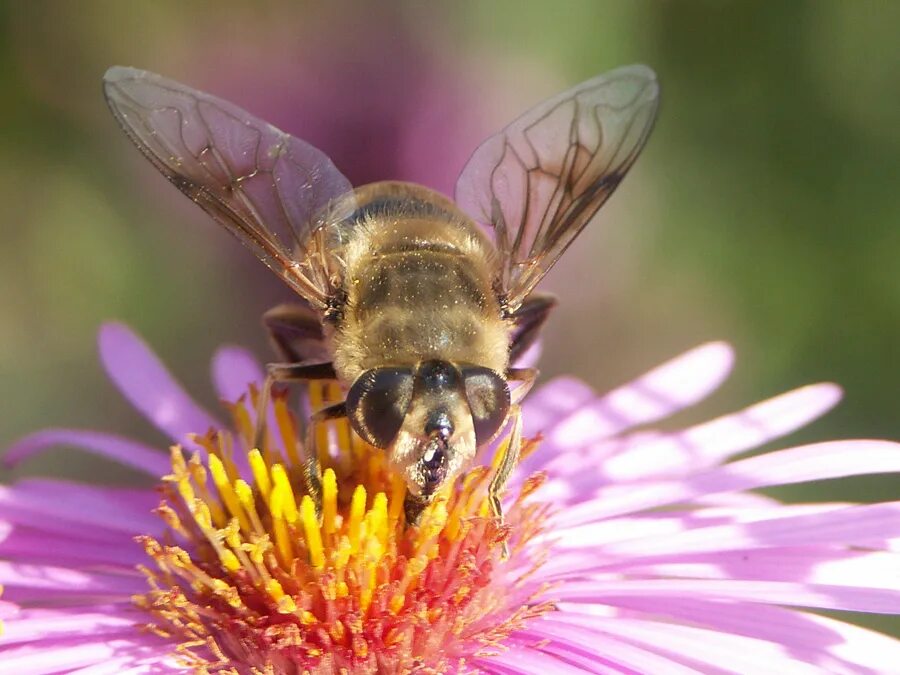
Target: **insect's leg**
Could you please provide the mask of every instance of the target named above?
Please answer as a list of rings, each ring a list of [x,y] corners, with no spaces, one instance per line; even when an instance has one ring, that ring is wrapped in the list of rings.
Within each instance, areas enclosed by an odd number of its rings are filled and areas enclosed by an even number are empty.
[[[278,305],[266,312],[262,319],[275,351],[284,362],[293,363],[305,362],[310,363],[329,361],[330,357],[319,314],[308,305],[296,303]]]
[[[511,403],[516,404],[520,403],[533,386],[539,373],[538,369],[534,368],[508,368],[506,374],[507,381],[520,382],[519,386],[511,391]]]
[[[316,440],[315,430],[317,425],[323,422],[343,418],[347,416],[345,401],[322,409],[313,414],[307,424],[305,441],[303,449],[304,477],[306,484],[307,490],[313,500],[317,516],[321,516],[322,506],[322,498],[321,477]]]
[[[512,337],[510,347],[510,362],[514,363],[536,340],[544,323],[550,312],[557,303],[556,297],[549,294],[536,292],[527,297],[519,308],[508,317],[513,321]]]
[[[512,428],[508,443],[502,444],[500,450],[502,454],[496,471],[489,485],[488,492],[489,505],[493,516],[499,524],[504,523],[500,498],[511,473],[518,462],[522,440],[522,425],[521,410],[518,404],[514,404],[509,411],[512,419]],[[504,541],[502,554],[504,560],[509,557],[508,545]]]
[[[266,413],[271,395],[272,386],[277,382],[297,382],[313,380],[335,380],[336,376],[331,362],[310,364],[302,363],[282,363],[268,364],[267,373],[257,404],[256,426],[254,436],[254,447],[259,447],[264,435],[267,418]]]

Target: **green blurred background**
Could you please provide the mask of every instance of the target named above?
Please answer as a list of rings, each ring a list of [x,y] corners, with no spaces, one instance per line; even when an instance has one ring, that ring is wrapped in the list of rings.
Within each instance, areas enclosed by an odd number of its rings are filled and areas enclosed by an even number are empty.
[[[100,321],[123,319],[145,336],[197,399],[216,406],[208,378],[209,356],[222,342],[249,345],[264,359],[268,353],[258,318],[265,308],[290,297],[273,277],[142,161],[108,116],[100,92],[100,75],[112,63],[148,68],[228,98],[325,150],[354,182],[391,178],[412,179],[449,192],[457,172],[477,142],[536,101],[606,69],[641,61],[657,69],[664,89],[660,120],[648,147],[625,184],[544,285],[563,300],[546,332],[543,374],[576,373],[603,391],[705,340],[728,339],[739,352],[736,372],[715,399],[676,420],[692,422],[816,380],[842,383],[847,395],[839,410],[788,442],[848,437],[900,437],[898,367],[900,356],[900,86],[900,2],[543,2],[520,0],[477,3],[243,3],[3,2],[0,44],[0,186],[3,244],[0,248],[0,444],[47,424],[98,427],[164,444],[109,386],[95,357],[94,336]],[[897,478],[871,477],[778,491],[786,499],[897,499]],[[98,460],[60,449],[15,471],[116,480],[137,479]]]

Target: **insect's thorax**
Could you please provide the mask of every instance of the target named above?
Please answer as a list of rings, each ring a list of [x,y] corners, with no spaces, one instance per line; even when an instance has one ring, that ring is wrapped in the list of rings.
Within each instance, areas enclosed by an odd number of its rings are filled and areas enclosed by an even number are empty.
[[[363,188],[367,202],[356,216],[361,219],[341,254],[345,261],[344,288],[347,300],[333,338],[335,368],[340,378],[349,383],[367,369],[388,365],[414,364],[430,359],[482,365],[503,373],[508,362],[509,334],[493,284],[496,266],[494,249],[475,224],[462,215],[450,201],[429,190],[406,184],[384,183]]]

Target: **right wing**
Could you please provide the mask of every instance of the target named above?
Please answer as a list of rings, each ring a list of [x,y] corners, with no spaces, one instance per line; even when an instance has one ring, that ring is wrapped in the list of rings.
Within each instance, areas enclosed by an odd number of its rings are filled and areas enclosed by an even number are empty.
[[[351,191],[353,187],[325,154],[309,144],[283,132],[230,103],[149,72],[114,66],[104,75],[104,93],[110,109],[126,134],[161,173],[250,249],[314,308],[323,309],[332,293],[330,267],[333,263],[319,238],[312,236],[317,225],[312,219],[334,199]]]
[[[499,282],[512,312],[516,310],[615,190],[639,154],[651,130],[657,112],[659,89],[654,72],[645,66],[633,65],[597,76],[534,107],[478,147],[462,171],[456,186],[456,201],[474,220],[490,228],[503,262]]]

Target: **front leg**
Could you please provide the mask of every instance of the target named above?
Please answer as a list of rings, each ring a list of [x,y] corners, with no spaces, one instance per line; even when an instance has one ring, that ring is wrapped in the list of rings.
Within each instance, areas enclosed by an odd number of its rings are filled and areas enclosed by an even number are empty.
[[[318,424],[329,421],[347,417],[346,403],[342,402],[327,407],[316,412],[311,416],[307,424],[303,453],[303,472],[307,490],[312,499],[315,506],[317,516],[321,516],[322,508],[322,498],[321,475],[315,431]]]
[[[521,409],[517,403],[510,408],[510,416],[512,420],[512,428],[508,443],[502,444],[498,452],[502,453],[497,469],[488,487],[488,497],[491,513],[500,526],[504,522],[501,503],[500,499],[505,489],[506,484],[512,471],[518,463],[522,442],[522,426]],[[504,560],[509,558],[508,544],[504,541],[503,545],[502,556]]]
[[[276,363],[267,365],[267,375],[265,379],[257,402],[256,421],[253,444],[258,449],[264,436],[267,419],[266,413],[271,395],[271,390],[276,382],[290,383],[317,380],[336,380],[336,375],[331,362],[310,364],[304,363]]]

